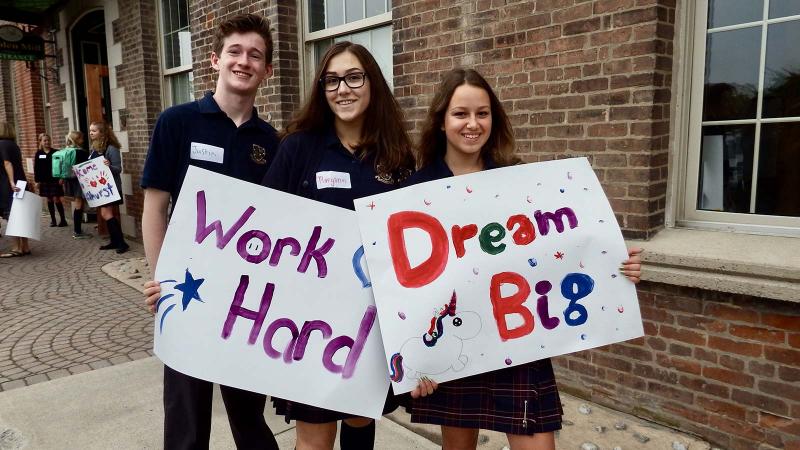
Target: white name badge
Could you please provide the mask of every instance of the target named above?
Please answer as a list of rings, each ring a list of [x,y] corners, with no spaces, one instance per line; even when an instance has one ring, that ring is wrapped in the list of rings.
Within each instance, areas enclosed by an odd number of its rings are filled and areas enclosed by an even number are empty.
[[[214,146],[207,144],[192,142],[190,145],[190,159],[219,163],[223,163],[224,157],[224,148]]]
[[[46,159],[47,157],[47,155],[46,155],[42,154],[44,155],[39,155],[38,158],[41,159]]]
[[[317,172],[316,179],[317,189],[334,188],[347,189],[351,188],[350,174],[344,172],[324,171],[322,172]]]

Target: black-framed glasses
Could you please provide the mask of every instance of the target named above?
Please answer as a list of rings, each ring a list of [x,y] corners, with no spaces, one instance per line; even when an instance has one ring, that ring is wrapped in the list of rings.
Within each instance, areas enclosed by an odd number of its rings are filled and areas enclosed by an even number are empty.
[[[331,92],[338,90],[342,81],[351,89],[359,88],[364,85],[367,75],[362,72],[353,72],[341,77],[333,75],[325,75],[320,79],[320,83],[325,91]]]

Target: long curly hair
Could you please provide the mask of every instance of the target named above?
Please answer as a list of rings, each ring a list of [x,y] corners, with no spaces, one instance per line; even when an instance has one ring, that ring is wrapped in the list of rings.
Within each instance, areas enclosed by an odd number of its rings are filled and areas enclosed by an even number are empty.
[[[301,131],[312,131],[323,130],[335,123],[335,117],[329,106],[320,81],[333,57],[344,52],[349,52],[357,58],[364,68],[367,78],[370,91],[370,101],[364,115],[361,139],[354,150],[356,154],[363,157],[374,154],[376,173],[389,174],[413,170],[414,162],[411,142],[405,130],[403,113],[393,95],[374,58],[366,48],[348,41],[342,41],[331,46],[324,55],[318,66],[308,98],[304,106],[286,127],[285,135]]]
[[[427,114],[423,127],[417,151],[417,164],[418,168],[426,167],[445,154],[447,147],[447,141],[443,127],[447,110],[456,88],[466,84],[480,88],[488,93],[492,117],[492,128],[489,138],[481,150],[481,157],[490,158],[497,166],[507,166],[519,163],[520,159],[514,154],[515,148],[515,142],[512,127],[502,105],[489,84],[478,72],[472,69],[457,68],[446,73],[437,89]]]
[[[99,137],[91,141],[91,148],[101,154],[104,153],[109,145],[116,147],[117,149],[121,149],[121,145],[115,135],[112,128],[104,121],[91,122],[90,127],[97,127],[100,133]]]

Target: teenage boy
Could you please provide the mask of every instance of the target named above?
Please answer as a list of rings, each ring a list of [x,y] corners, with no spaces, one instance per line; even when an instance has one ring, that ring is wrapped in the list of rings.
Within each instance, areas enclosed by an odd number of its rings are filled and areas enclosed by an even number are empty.
[[[225,20],[216,29],[211,56],[211,66],[218,74],[215,91],[197,101],[169,108],[160,115],[154,130],[141,181],[145,194],[142,221],[142,231],[146,256],[154,273],[167,227],[169,203],[175,204],[189,165],[196,166],[256,184],[260,183],[277,149],[279,141],[275,129],[258,117],[254,104],[256,93],[262,81],[272,75],[272,43],[268,21],[260,15],[244,14]],[[208,449],[211,422],[212,383],[186,375],[164,366],[164,448],[169,449]],[[227,386],[220,386],[234,440],[238,449],[278,449],[277,444],[263,416],[267,396]],[[147,282],[145,294],[150,296],[147,289],[158,289],[157,283]],[[152,297],[146,302],[153,311]]]

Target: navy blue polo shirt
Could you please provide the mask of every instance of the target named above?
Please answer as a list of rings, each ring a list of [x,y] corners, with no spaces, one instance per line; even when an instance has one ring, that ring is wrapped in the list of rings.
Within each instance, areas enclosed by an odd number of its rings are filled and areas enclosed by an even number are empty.
[[[374,157],[370,155],[362,159],[352,154],[344,147],[332,127],[322,132],[300,131],[285,137],[281,144],[274,162],[265,176],[262,184],[268,187],[347,209],[354,210],[353,199],[385,192],[402,187],[401,181],[387,176],[381,176],[376,173]]]
[[[273,160],[279,144],[276,130],[258,117],[255,108],[250,119],[239,127],[219,108],[210,91],[202,99],[169,108],[160,115],[154,130],[144,168],[141,183],[142,188],[152,188],[170,192],[174,205],[176,201],[188,168],[191,165],[253,183],[259,183]]]
[[[408,181],[408,185],[413,185],[426,182],[450,177],[454,177],[454,174],[445,161],[443,155],[435,159],[432,163],[420,169],[409,177]],[[497,165],[488,157],[484,157],[484,170],[488,170],[497,168]]]

